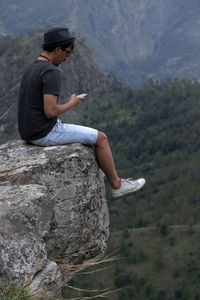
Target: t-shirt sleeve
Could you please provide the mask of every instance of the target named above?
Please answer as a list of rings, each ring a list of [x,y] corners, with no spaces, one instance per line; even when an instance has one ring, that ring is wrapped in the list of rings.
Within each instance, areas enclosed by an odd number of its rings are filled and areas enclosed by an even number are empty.
[[[59,70],[47,70],[42,76],[42,86],[43,94],[53,94],[59,96],[60,92],[61,80],[61,76]]]

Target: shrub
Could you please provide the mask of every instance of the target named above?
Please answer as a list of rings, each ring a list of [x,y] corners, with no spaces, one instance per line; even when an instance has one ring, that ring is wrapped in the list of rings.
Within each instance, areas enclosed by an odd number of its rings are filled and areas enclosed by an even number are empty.
[[[158,295],[157,299],[159,300],[163,300],[167,298],[166,297],[167,294],[165,290],[161,290],[159,291],[157,297]]]
[[[170,246],[174,246],[176,242],[176,239],[172,236],[169,237],[169,242]]]
[[[168,228],[167,224],[162,224],[160,227],[160,232],[162,236],[166,236],[168,232]]]
[[[175,289],[174,292],[174,296],[177,298],[181,298],[183,294],[182,290],[180,289]]]
[[[173,271],[173,275],[175,278],[180,276],[180,268],[177,266],[176,266]]]
[[[129,230],[127,229],[126,229],[122,232],[122,236],[124,239],[128,239],[130,236]]]
[[[131,279],[129,274],[121,274],[117,276],[116,277],[114,281],[115,286],[118,288],[120,288],[131,284]]]
[[[147,297],[148,298],[153,294],[154,290],[154,289],[152,284],[148,284],[147,286],[146,284],[145,290],[145,294]]]

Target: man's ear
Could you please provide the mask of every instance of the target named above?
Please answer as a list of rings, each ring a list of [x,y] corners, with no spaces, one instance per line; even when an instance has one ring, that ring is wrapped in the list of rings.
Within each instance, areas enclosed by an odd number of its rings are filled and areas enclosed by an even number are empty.
[[[61,47],[57,47],[54,49],[55,53],[56,54],[60,53],[62,50],[62,48]]]

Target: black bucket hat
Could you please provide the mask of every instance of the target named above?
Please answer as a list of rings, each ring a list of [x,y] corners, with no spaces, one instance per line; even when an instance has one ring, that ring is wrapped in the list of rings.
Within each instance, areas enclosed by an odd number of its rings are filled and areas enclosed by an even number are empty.
[[[51,29],[44,33],[44,43],[42,44],[42,48],[47,47],[61,46],[65,44],[72,43],[75,41],[75,38],[71,36],[68,29],[67,28],[63,28],[59,27],[57,28],[55,28]]]

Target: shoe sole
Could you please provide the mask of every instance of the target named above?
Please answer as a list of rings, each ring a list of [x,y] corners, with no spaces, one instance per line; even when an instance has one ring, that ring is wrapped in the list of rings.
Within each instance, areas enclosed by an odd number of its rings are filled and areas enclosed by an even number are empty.
[[[133,193],[138,191],[139,190],[145,185],[146,181],[144,181],[143,184],[141,184],[138,188],[133,190],[126,193],[116,194],[118,195],[112,195],[113,198],[118,198],[129,195]]]

